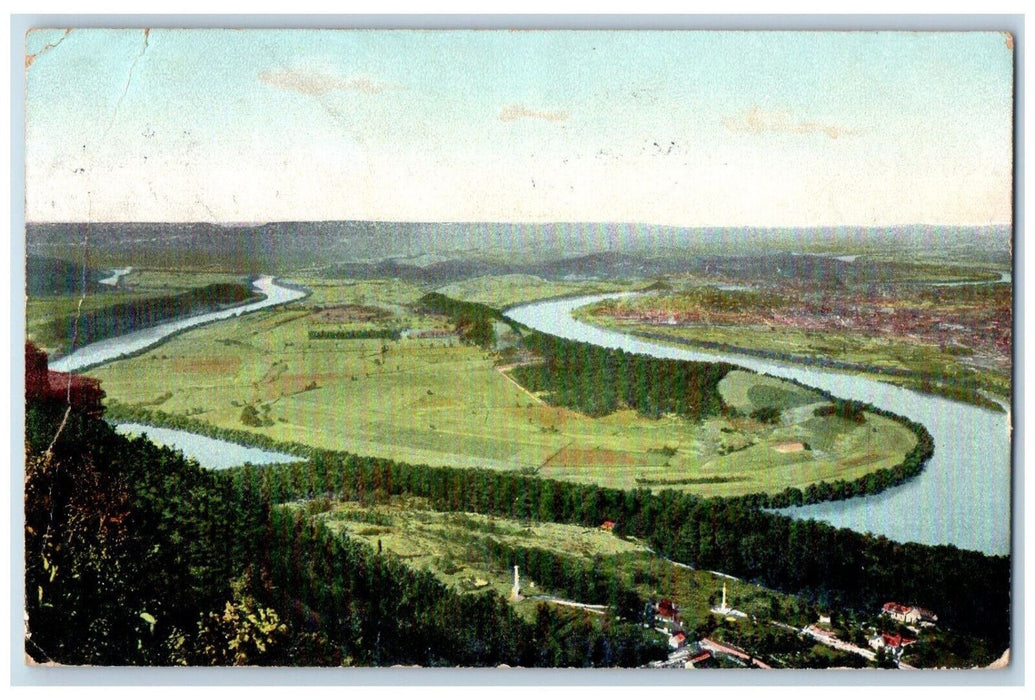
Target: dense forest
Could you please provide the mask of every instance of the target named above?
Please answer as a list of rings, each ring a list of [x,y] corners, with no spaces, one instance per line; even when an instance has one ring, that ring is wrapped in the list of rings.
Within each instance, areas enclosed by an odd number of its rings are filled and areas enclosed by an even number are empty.
[[[523,621],[497,593],[461,594],[439,582],[430,571],[412,569],[393,557],[382,556],[364,544],[328,532],[321,524],[309,522],[300,514],[274,508],[266,553],[270,585],[255,593],[270,600],[298,628],[319,629],[346,660],[359,665],[416,664],[424,666],[479,666],[504,664],[527,666],[638,666],[666,656],[666,646],[633,623],[615,621],[599,626],[539,605],[534,624]],[[503,562],[518,560],[504,550],[495,553]]]
[[[663,359],[592,345],[537,332],[527,332],[525,339],[526,346],[546,362],[515,367],[511,375],[531,392],[545,392],[544,398],[552,404],[568,407],[591,416],[603,416],[623,407],[632,407],[644,416],[657,417],[667,413],[674,413],[691,420],[720,413],[723,405],[717,386],[721,380],[734,366],[726,363],[696,362]]]
[[[273,503],[318,497],[382,500],[394,494],[424,497],[437,509],[595,526],[608,519],[616,521],[615,532],[642,538],[662,555],[701,569],[720,570],[774,589],[803,596],[826,606],[872,611],[888,600],[922,601],[923,606],[935,609],[945,625],[1007,646],[1010,627],[1010,558],[994,557],[953,547],[900,543],[814,521],[802,521],[758,509],[743,501],[701,498],[668,490],[655,494],[644,488],[628,491],[550,480],[509,472],[410,465],[386,460],[316,451],[306,464],[238,470],[235,477],[252,480],[252,489],[267,489]]]
[[[333,534],[298,511],[277,506],[290,498],[271,473],[244,468],[236,473],[207,471],[172,450],[119,435],[104,421],[76,410],[66,414],[61,398],[35,395],[28,398],[25,517],[27,652],[35,661],[69,664],[128,665],[394,665],[638,666],[665,656],[665,645],[630,620],[591,622],[582,615],[539,607],[534,623],[519,618],[497,594],[464,595],[440,583],[428,572],[413,570],[339,534]],[[643,611],[638,597],[593,573],[553,559],[561,582],[580,581],[593,593],[615,592],[624,610]],[[486,552],[503,567],[515,561],[533,567],[528,552],[495,547]]]
[[[235,283],[216,283],[177,294],[137,299],[82,312],[77,316],[55,318],[54,337],[68,339],[69,346],[74,339],[77,346],[157,325],[170,320],[181,318],[241,303],[257,297],[247,285]]]
[[[241,520],[246,513],[237,507],[226,479],[185,461],[179,453],[141,439],[131,440],[117,435],[105,422],[73,411],[62,425],[64,410],[59,402],[33,401],[27,406],[25,502],[26,607],[29,625],[25,651],[38,662],[55,661],[67,664],[173,664],[175,637],[195,630],[205,614],[222,611],[224,602],[231,599],[230,584],[248,541],[235,535],[250,530]]]
[[[26,259],[26,293],[31,297],[81,294],[85,292],[96,293],[106,288],[97,282],[105,275],[99,270],[84,267],[78,262],[51,257],[29,255]]]
[[[483,304],[457,300],[433,291],[418,300],[418,309],[423,312],[447,316],[455,325],[458,334],[466,341],[488,349],[492,348],[496,339],[494,322],[504,323],[517,333],[521,332],[519,324],[506,317],[498,310]]]

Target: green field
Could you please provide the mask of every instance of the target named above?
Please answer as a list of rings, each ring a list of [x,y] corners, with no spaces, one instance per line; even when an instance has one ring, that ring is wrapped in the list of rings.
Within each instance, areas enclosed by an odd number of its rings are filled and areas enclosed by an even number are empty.
[[[916,444],[912,432],[890,420],[871,415],[863,427],[834,418],[814,418],[808,406],[786,409],[777,424],[767,424],[745,417],[715,417],[696,424],[671,415],[652,421],[626,409],[598,419],[547,404],[517,384],[486,350],[459,343],[445,317],[416,314],[409,305],[421,296],[422,289],[399,281],[309,284],[313,296],[287,306],[193,330],[139,356],[94,369],[110,400],[198,418],[220,427],[250,429],[280,440],[424,464],[534,470],[544,477],[619,487],[677,488],[707,495],[738,495],[760,491],[775,492],[837,478],[851,479],[897,463]],[[313,319],[319,311],[340,304],[382,307],[391,315],[384,325],[411,330],[403,339],[309,340],[309,330],[329,328]],[[726,381],[735,407],[737,392],[786,404],[786,391],[798,396],[798,388],[748,373]],[[420,337],[430,331],[445,334],[439,338]],[[351,324],[340,322],[329,327],[347,329]],[[246,410],[252,416],[248,426],[242,421]],[[795,443],[807,443],[809,449],[795,449]]]
[[[417,499],[399,499],[389,503],[369,504],[323,501],[288,506],[305,509],[313,517],[321,519],[335,531],[361,541],[376,551],[379,542],[385,554],[403,561],[409,567],[428,570],[446,584],[464,592],[492,591],[509,598],[513,581],[513,571],[491,560],[484,547],[489,540],[507,546],[543,549],[578,563],[614,574],[624,587],[633,590],[645,600],[667,598],[680,607],[684,622],[690,630],[710,617],[710,609],[721,598],[722,586],[726,583],[728,604],[741,610],[767,615],[775,608],[789,611],[796,606],[796,599],[752,584],[678,566],[658,556],[636,539],[618,537],[601,529],[545,522],[520,521],[471,513],[449,513],[429,510]],[[557,598],[590,605],[607,604],[601,600],[574,600],[570,591],[545,585],[525,572],[521,573],[522,600],[510,600],[516,611],[533,620],[536,607],[545,598]]]

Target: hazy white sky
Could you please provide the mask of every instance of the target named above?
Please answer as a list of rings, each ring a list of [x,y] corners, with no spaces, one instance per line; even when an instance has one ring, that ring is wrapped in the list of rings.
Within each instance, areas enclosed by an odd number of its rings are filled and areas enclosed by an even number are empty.
[[[274,220],[357,219],[428,221],[613,221],[695,226],[879,225],[901,223],[987,224],[1011,221],[1013,51],[1007,36],[999,33],[506,32],[502,31],[437,32],[218,30],[76,30],[40,30],[27,36],[26,212],[29,221],[119,220],[244,222]]]

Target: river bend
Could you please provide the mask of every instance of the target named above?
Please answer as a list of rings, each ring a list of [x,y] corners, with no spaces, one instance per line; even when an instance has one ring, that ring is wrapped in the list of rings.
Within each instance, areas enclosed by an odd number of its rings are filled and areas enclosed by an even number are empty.
[[[922,473],[904,484],[874,495],[781,510],[796,518],[813,518],[861,532],[869,532],[903,542],[913,541],[931,545],[947,544],[995,555],[1010,554],[1011,512],[1011,423],[1009,415],[841,372],[729,353],[714,353],[664,345],[577,321],[571,315],[576,308],[618,295],[597,295],[525,304],[506,311],[508,317],[539,331],[574,340],[662,358],[703,361],[724,361],[753,370],[795,380],[826,391],[838,397],[866,402],[922,423],[934,438],[935,452]]]
[[[230,318],[261,309],[283,304],[305,297],[305,292],[279,285],[269,276],[263,276],[253,282],[254,290],[264,295],[264,299],[251,303],[169,321],[155,326],[98,341],[84,346],[67,355],[49,363],[49,368],[56,371],[69,372],[82,370],[142,351],[183,330],[214,321]]]

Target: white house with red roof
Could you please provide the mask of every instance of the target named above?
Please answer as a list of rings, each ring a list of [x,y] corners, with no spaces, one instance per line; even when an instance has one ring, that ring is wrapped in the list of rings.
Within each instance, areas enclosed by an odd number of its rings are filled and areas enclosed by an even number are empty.
[[[904,605],[894,602],[886,602],[882,608],[882,614],[887,616],[896,621],[906,624],[920,624],[924,626],[932,626],[937,622],[938,618],[936,614],[927,609],[916,606],[910,606]]]
[[[896,660],[900,659],[906,647],[917,642],[917,640],[897,634],[890,634],[885,632],[869,640],[869,646],[875,649],[886,649]]]

